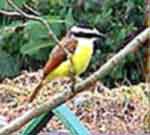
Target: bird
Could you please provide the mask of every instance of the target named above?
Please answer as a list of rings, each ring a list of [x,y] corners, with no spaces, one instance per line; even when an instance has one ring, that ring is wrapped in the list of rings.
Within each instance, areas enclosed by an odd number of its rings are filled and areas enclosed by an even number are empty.
[[[57,46],[55,46],[51,53],[47,62],[43,69],[44,74],[42,79],[38,86],[35,88],[29,98],[29,102],[31,102],[34,100],[38,93],[45,83],[50,81],[58,77],[64,77],[69,76],[72,72],[74,76],[78,76],[85,72],[88,67],[92,57],[94,51],[95,41],[99,39],[100,37],[104,37],[104,35],[95,28],[88,26],[79,25],[75,25],[70,28],[70,29],[62,39]],[[52,111],[50,111],[38,117],[38,120],[34,119],[33,122],[31,120],[30,128],[28,129],[33,129],[31,128],[32,122],[34,124],[34,128],[33,128],[36,133],[51,119],[53,115]],[[63,105],[62,108],[60,105],[58,110],[63,113],[64,113],[64,111],[68,109],[67,106]],[[28,132],[28,133],[32,134],[34,133],[32,132]],[[76,116],[71,116],[74,117]]]
[[[99,32],[96,28],[87,27],[83,26],[73,26],[63,39],[60,42],[52,51],[50,56],[43,70],[44,74],[42,80],[39,84],[34,90],[31,95],[29,99],[29,103],[30,101],[31,103],[36,96],[43,85],[45,83],[54,79],[58,77],[62,77],[69,76],[71,71],[69,70],[72,69],[73,71],[75,76],[78,76],[84,72],[87,68],[92,57],[92,56],[94,49],[94,41],[103,36],[103,34]],[[66,53],[64,49],[65,49],[72,55],[71,62],[67,57],[68,54]],[[61,44],[61,48],[60,46]]]

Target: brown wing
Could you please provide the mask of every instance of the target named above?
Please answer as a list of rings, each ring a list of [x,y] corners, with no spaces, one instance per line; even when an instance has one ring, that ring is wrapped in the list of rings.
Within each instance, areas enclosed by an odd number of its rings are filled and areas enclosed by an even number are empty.
[[[49,59],[44,68],[44,74],[43,79],[44,81],[44,78],[58,66],[65,60],[66,60],[67,56],[63,49],[58,46],[56,46],[52,51]],[[68,38],[68,36],[67,36],[61,40],[60,44],[67,49],[68,49],[69,52],[74,53],[75,50],[77,46],[77,41],[74,39]],[[32,102],[38,93],[40,89],[41,89],[43,85],[43,81],[42,80],[39,85],[34,89],[29,98],[29,102]]]
[[[58,66],[64,61],[66,60],[67,56],[67,55],[64,51],[63,49],[58,46],[56,46],[52,51],[48,61],[46,64],[44,68],[44,76],[46,76],[48,74]],[[60,43],[63,47],[67,49],[69,52],[74,53],[75,50],[77,46],[77,40],[68,38],[66,37],[67,38],[63,38]]]

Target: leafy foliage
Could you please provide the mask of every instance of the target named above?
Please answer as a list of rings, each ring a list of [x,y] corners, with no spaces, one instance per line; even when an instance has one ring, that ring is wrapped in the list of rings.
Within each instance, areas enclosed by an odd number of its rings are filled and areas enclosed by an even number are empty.
[[[0,51],[0,55],[1,53],[0,58],[0,68],[1,78],[5,77],[6,76],[10,77],[11,76],[17,75],[19,71],[19,65],[18,65],[16,60],[14,60],[16,59],[12,57],[7,53],[1,50]]]
[[[90,74],[91,71],[95,70],[117,52],[121,46],[124,41],[125,37],[132,32],[137,30],[143,25],[144,11],[144,0],[129,0],[125,1],[121,0],[113,0],[115,1],[107,0],[67,0],[27,0],[14,0],[21,9],[24,3],[26,3],[41,13],[41,17],[43,17],[47,20],[58,37],[61,38],[64,34],[71,26],[80,22],[87,22],[92,26],[96,26],[99,30],[107,35],[107,39],[101,39],[97,48],[94,56],[91,63],[89,70],[85,75]],[[20,72],[24,68],[33,69],[41,67],[43,63],[45,63],[48,57],[50,51],[55,45],[54,41],[48,39],[47,31],[40,23],[33,21],[25,21],[25,27],[18,31],[11,31],[12,28],[18,27],[24,23],[24,21],[19,21],[18,19],[1,16],[0,19],[0,49],[7,54],[10,58],[13,64],[15,71],[11,71],[12,67],[8,65],[8,73],[7,70],[5,75],[3,72],[3,66],[0,67],[0,77],[3,78],[7,76],[13,76]],[[112,73],[105,79],[107,84],[111,86],[116,82],[122,82],[126,78],[132,82],[136,82],[140,81],[142,77],[142,73],[138,71],[142,71],[141,66],[142,53],[136,55],[131,55],[127,60],[123,61],[121,65],[114,69]],[[7,9],[11,8],[6,4],[6,1],[2,0],[0,2],[0,9]],[[5,59],[6,66],[9,62],[10,64],[10,59]],[[17,60],[19,65],[15,64]],[[37,62],[37,65],[33,64],[33,63]],[[28,65],[28,68],[25,66],[23,65]]]

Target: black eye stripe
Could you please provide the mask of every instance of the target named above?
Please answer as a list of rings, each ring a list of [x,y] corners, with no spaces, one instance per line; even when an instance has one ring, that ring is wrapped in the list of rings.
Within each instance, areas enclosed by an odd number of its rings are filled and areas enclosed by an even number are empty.
[[[95,37],[99,37],[101,36],[95,33],[85,33],[81,32],[75,33],[77,32],[71,32],[71,34],[76,36],[77,37],[91,38]]]

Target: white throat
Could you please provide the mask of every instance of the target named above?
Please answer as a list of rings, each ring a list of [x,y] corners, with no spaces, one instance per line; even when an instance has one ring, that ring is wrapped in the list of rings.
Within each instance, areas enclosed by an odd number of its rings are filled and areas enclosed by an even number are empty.
[[[95,39],[93,37],[92,39],[88,38],[80,38],[78,37],[77,39],[79,44],[82,45],[88,45],[93,46],[94,44]]]

